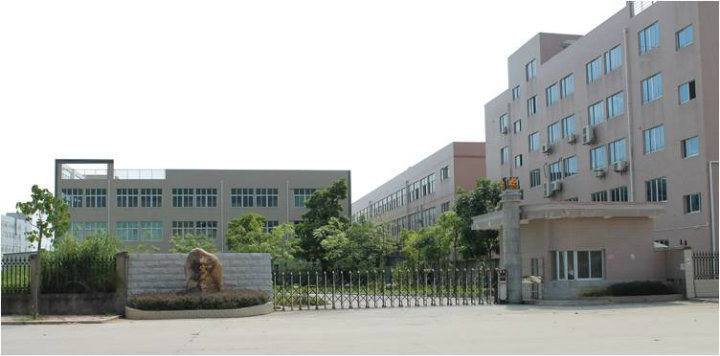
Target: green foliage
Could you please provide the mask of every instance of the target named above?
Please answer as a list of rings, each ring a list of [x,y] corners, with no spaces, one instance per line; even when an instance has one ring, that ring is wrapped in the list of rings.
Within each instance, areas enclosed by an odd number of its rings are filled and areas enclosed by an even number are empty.
[[[124,247],[123,250],[128,252],[129,253],[158,253],[160,252],[160,248],[156,246],[151,244],[140,243],[134,247]]]
[[[291,224],[284,224],[276,227],[269,233],[265,231],[266,219],[260,215],[251,213],[240,216],[231,220],[229,224],[227,237],[228,249],[233,252],[252,253],[269,253],[272,258],[273,264],[286,264],[293,260],[295,254],[297,249],[296,244],[294,226]]]
[[[70,217],[67,205],[59,198],[54,197],[52,193],[48,190],[39,188],[38,185],[33,185],[31,191],[31,200],[27,202],[19,202],[15,205],[18,212],[27,216],[27,220],[32,224],[33,230],[27,233],[26,237],[31,244],[37,242],[38,252],[41,249],[43,237],[51,238],[54,236],[63,236],[69,228],[70,222]]]
[[[315,237],[320,241],[325,253],[323,259],[325,266],[334,269],[368,269],[383,268],[389,255],[397,250],[397,242],[391,238],[382,226],[376,226],[369,222],[363,221],[355,223],[347,223],[337,218],[331,218],[328,224],[315,230]]]
[[[349,224],[348,218],[342,214],[343,209],[340,201],[347,198],[348,190],[347,182],[341,179],[328,188],[322,189],[315,192],[305,203],[307,210],[296,230],[301,250],[302,249],[304,257],[308,260],[314,261],[318,260],[323,261],[326,252],[321,243],[326,234],[315,234],[315,230],[329,224],[332,217],[338,220],[343,224]]]
[[[595,290],[585,293],[583,295],[589,297],[610,296],[632,296],[655,295],[675,294],[679,292],[676,289],[660,281],[634,281],[632,282],[617,283],[607,287],[607,288]]]
[[[186,235],[175,235],[171,237],[170,242],[171,247],[169,252],[174,253],[188,253],[195,248],[201,248],[208,252],[217,252],[218,250],[213,240],[206,235],[184,234]]]
[[[493,183],[486,179],[479,179],[476,184],[476,188],[469,192],[460,191],[459,189],[454,211],[461,220],[461,224],[459,230],[458,253],[466,260],[474,260],[485,257],[489,257],[492,252],[497,252],[499,242],[498,237],[498,232],[493,230],[472,230],[472,217],[485,214],[497,210],[500,199],[500,189],[498,183]]]
[[[267,303],[269,298],[266,292],[245,290],[232,290],[212,293],[191,292],[193,293],[174,293],[170,292],[162,293],[153,293],[137,295],[128,299],[128,306],[136,309],[157,311],[164,310],[225,309],[234,309],[248,307]]]
[[[113,258],[121,250],[122,242],[115,235],[104,233],[96,233],[88,236],[84,239],[78,240],[69,235],[64,236],[56,245],[54,250],[44,254],[51,258],[88,258],[92,257],[97,258]]]

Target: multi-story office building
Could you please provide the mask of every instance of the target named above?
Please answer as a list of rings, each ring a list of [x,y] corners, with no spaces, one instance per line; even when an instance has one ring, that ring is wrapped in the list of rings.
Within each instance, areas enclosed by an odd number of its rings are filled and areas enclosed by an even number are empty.
[[[484,106],[488,154],[487,169],[490,179],[517,175],[526,203],[568,200],[584,202],[664,202],[667,209],[654,221],[654,234],[647,239],[671,245],[687,245],[704,250],[717,248],[718,136],[718,4],[714,2],[629,2],[627,6],[584,36],[539,33],[509,57],[508,89]]]
[[[353,218],[357,220],[363,218],[378,224],[383,223],[395,237],[404,229],[414,230],[435,224],[440,214],[451,209],[455,201],[457,189],[461,187],[467,191],[474,189],[477,180],[485,176],[485,144],[480,142],[453,142],[411,167],[353,203]]]
[[[19,253],[31,251],[31,246],[26,237],[26,233],[32,231],[32,227],[30,223],[25,220],[26,216],[21,214],[13,213],[8,213],[1,216],[1,228],[0,233],[2,237],[1,240],[1,246],[2,254],[11,253]],[[43,247],[46,248],[50,245],[48,241],[43,241]]]
[[[305,202],[315,191],[329,186],[343,178],[350,188],[350,171],[288,170],[132,170],[115,169],[113,160],[56,160],[55,166],[56,182],[55,192],[68,204],[71,217],[70,235],[82,238],[94,232],[110,230],[131,247],[141,243],[156,245],[162,250],[168,250],[171,235],[202,234],[212,237],[221,251],[225,249],[225,234],[229,220],[246,213],[257,213],[267,218],[266,231],[285,223],[299,222],[306,209]],[[342,202],[344,213],[350,216],[350,197],[348,191],[348,198]],[[80,167],[98,167],[98,169],[84,169]]]

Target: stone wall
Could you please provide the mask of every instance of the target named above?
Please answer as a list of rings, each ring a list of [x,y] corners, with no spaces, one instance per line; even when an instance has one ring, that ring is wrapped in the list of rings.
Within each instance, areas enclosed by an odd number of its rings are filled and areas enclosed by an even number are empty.
[[[127,293],[131,295],[143,293],[181,291],[185,290],[185,262],[188,254],[180,253],[173,254],[130,254],[127,269]],[[223,289],[245,289],[266,291],[272,299],[272,275],[270,254],[262,253],[216,253],[224,270],[223,283]]]

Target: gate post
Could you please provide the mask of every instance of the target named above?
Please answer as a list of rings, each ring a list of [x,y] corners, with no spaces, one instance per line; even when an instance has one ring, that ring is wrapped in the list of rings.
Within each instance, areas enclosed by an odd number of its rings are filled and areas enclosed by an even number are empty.
[[[508,303],[513,304],[521,304],[523,300],[522,295],[522,263],[521,248],[520,225],[520,191],[516,189],[507,189],[501,193],[502,215],[502,239],[501,241],[502,249],[501,253],[502,263],[507,272],[507,289]]]
[[[30,313],[33,318],[37,318],[39,314],[39,299],[41,280],[41,268],[40,257],[38,253],[34,253],[29,256],[30,266],[30,290],[31,298]]]
[[[685,276],[685,295],[687,299],[691,299],[696,297],[695,292],[695,286],[694,282],[695,278],[694,267],[693,250],[688,248],[683,250],[683,261]]]

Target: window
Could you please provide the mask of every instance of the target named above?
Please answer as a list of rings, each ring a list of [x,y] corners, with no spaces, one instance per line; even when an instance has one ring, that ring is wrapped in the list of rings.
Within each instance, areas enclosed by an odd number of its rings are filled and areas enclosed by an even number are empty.
[[[577,130],[577,122],[576,117],[573,115],[562,119],[562,131],[563,137],[567,137],[571,135],[571,134],[575,134]]]
[[[122,241],[139,241],[139,226],[138,222],[117,221],[116,225],[117,235]]]
[[[620,92],[613,95],[607,99],[608,115],[608,119],[614,118],[624,113],[624,92]]]
[[[683,199],[684,201],[684,210],[685,214],[695,213],[700,212],[700,208],[701,198],[700,193],[694,193],[696,194],[685,195]]]
[[[522,166],[522,155],[520,154],[521,155],[516,155],[514,158],[514,164],[516,168],[518,168]]]
[[[663,93],[662,88],[662,72],[655,75],[646,79],[641,82],[642,86],[642,102],[643,104],[651,102],[656,100],[662,97]]]
[[[559,96],[558,83],[554,83],[546,89],[546,106],[551,106],[551,105],[559,100]]]
[[[609,156],[610,164],[621,161],[626,161],[626,143],[624,138],[619,140],[612,142],[608,145],[609,147]]]
[[[541,185],[541,172],[539,168],[538,169],[534,169],[530,171],[530,187],[532,188]]]
[[[592,126],[596,126],[604,121],[604,110],[603,101],[600,101],[588,107],[588,123]]]
[[[660,177],[645,182],[646,190],[646,201],[651,202],[663,202],[667,201],[667,179],[664,177]]]
[[[553,280],[597,279],[603,279],[603,254],[601,250],[591,250],[589,251],[552,251]]]
[[[121,188],[117,190],[117,207],[138,207],[138,189],[134,188]]]
[[[619,45],[604,53],[605,61],[605,73],[609,73],[622,66],[622,47]]]
[[[79,208],[83,206],[83,190],[76,188],[63,188],[61,191],[62,199],[69,207],[74,208]]]
[[[539,149],[540,147],[540,137],[538,132],[536,132],[529,135],[528,138],[529,147],[529,151],[535,151]]]
[[[140,192],[141,204],[142,207],[162,207],[162,188],[142,188]]]
[[[556,181],[562,179],[563,174],[562,173],[561,161],[556,161],[558,162],[551,163],[549,167],[550,171],[550,180],[551,182]]]
[[[654,49],[659,47],[659,26],[657,22],[656,22],[651,25],[640,31],[638,35],[639,39],[639,48],[640,56]]]
[[[197,221],[195,224],[195,235],[204,235],[212,239],[217,239],[217,221]]]
[[[254,188],[231,188],[231,207],[254,207]]]
[[[103,188],[89,188],[85,190],[85,194],[86,204],[85,202],[86,207],[106,207],[106,202],[107,190]]]
[[[314,194],[315,190],[316,189],[308,188],[297,188],[293,190],[294,194],[294,201],[295,207],[305,207],[305,202]]]
[[[172,193],[173,207],[192,207],[194,198],[194,189],[190,188],[173,188]]]
[[[512,90],[512,99],[515,100],[519,98],[521,94],[519,86],[515,86]]]
[[[681,146],[681,152],[682,158],[687,158],[697,156],[699,153],[699,145],[698,136],[683,140]]]
[[[141,227],[140,236],[142,241],[159,241],[163,240],[163,225],[161,221],[141,221]]]
[[[449,178],[449,166],[444,166],[446,167],[441,168],[440,173],[440,180],[443,181]]]
[[[565,98],[566,97],[573,93],[575,89],[574,76],[575,75],[571,74],[561,79],[560,84],[561,97]]]
[[[664,126],[660,125],[643,131],[644,139],[644,153],[647,154],[655,152],[665,148],[664,132]]]
[[[510,147],[506,146],[502,148],[501,147],[500,156],[500,161],[501,165],[502,165],[506,164],[509,160],[509,148]]]
[[[685,47],[693,43],[694,39],[693,33],[694,27],[693,25],[689,25],[676,33],[676,44],[678,49]]]
[[[579,200],[579,198],[577,197],[570,197],[572,198],[565,199],[565,201],[574,202],[578,202]]]
[[[679,102],[681,105],[688,102],[696,97],[695,85],[695,81],[694,80],[684,83],[678,87],[678,92]]]
[[[608,200],[608,198],[607,191],[603,191],[605,190],[597,192],[591,194],[591,201],[596,202],[604,202]]]
[[[518,133],[520,133],[522,129],[522,124],[521,120],[515,120],[513,124],[513,132],[517,134]]]
[[[197,188],[195,191],[196,203],[196,207],[217,207],[217,188]]]
[[[195,233],[195,227],[193,221],[172,221],[172,236],[183,236]]]
[[[265,224],[264,229],[266,233],[271,233],[274,228],[279,226],[279,221],[275,220],[266,220]]]
[[[567,177],[575,175],[578,173],[578,169],[577,158],[576,156],[573,156],[563,159],[563,164],[564,176]]]
[[[537,113],[537,109],[536,96],[534,96],[527,100],[527,112],[528,116],[531,116],[536,114]]]
[[[503,133],[507,133],[509,130],[509,119],[508,114],[504,114],[500,116],[499,121],[500,132]]]
[[[591,165],[591,170],[598,170],[603,169],[607,166],[606,157],[606,151],[605,146],[600,146],[590,151]]]
[[[628,200],[628,191],[626,186],[622,186],[624,187],[619,187],[611,189],[610,191],[610,195],[611,201],[616,202],[627,202]]]
[[[547,127],[548,143],[548,144],[553,143],[559,140],[560,140],[562,133],[561,126],[561,122],[556,122]]]
[[[100,233],[107,233],[107,222],[72,222],[70,225],[70,235],[80,240],[87,238],[89,236]]]
[[[599,57],[586,64],[586,80],[588,84],[593,82],[599,79],[602,75],[602,59],[603,58]]]
[[[256,202],[256,207],[278,207],[278,188],[255,188]]]
[[[536,59],[532,59],[529,63],[526,64],[525,69],[526,77],[526,81],[528,81],[536,77]]]

